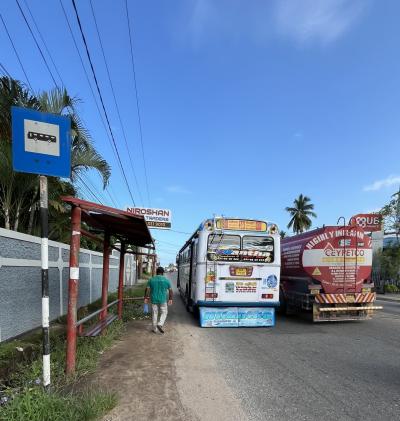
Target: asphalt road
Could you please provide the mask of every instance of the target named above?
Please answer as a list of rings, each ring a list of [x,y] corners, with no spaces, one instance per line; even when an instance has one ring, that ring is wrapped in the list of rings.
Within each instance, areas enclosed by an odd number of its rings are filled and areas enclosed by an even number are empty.
[[[372,320],[360,322],[342,322],[315,324],[297,317],[278,316],[275,328],[200,329],[199,341],[208,348],[216,362],[218,375],[223,377],[249,420],[354,420],[400,420],[400,303],[378,302],[385,308]],[[187,315],[189,323],[198,323],[192,315]],[[176,306],[179,312],[184,311],[182,306]]]

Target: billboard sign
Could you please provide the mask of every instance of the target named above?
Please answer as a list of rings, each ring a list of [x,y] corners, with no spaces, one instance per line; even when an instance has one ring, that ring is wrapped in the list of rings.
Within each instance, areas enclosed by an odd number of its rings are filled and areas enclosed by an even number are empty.
[[[362,228],[367,232],[373,232],[382,230],[382,214],[371,213],[369,214],[358,214],[354,216],[350,219],[349,225],[354,226],[358,226]]]
[[[149,208],[139,207],[127,207],[127,212],[137,215],[143,216],[149,228],[158,229],[171,229],[172,214],[170,210],[166,209]]]

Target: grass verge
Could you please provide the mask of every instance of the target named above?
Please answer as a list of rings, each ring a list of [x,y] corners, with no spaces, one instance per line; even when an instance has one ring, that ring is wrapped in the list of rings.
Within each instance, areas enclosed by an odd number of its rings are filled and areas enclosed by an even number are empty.
[[[93,372],[97,366],[99,356],[123,333],[125,321],[148,318],[143,312],[143,301],[132,300],[124,302],[123,321],[117,321],[110,325],[102,335],[92,338],[78,337],[76,371],[74,376],[66,377],[64,373],[65,363],[65,330],[63,326],[51,329],[51,371],[52,385],[50,394],[44,391],[41,385],[42,366],[41,355],[41,334],[35,334],[23,339],[10,342],[0,345],[0,421],[80,421],[93,420],[108,412],[117,404],[117,397],[111,393],[97,390],[75,391],[75,386],[79,384],[79,380],[87,374]],[[134,298],[143,297],[145,284],[140,284],[125,291],[125,297]],[[91,312],[101,306],[101,300],[88,306],[87,312]],[[116,300],[116,294],[110,294],[109,302]],[[109,311],[116,311],[116,307],[112,307]]]

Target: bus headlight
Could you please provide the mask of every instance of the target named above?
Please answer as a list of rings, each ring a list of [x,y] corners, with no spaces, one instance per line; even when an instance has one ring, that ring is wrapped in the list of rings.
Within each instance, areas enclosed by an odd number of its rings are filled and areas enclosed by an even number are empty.
[[[276,224],[272,224],[268,226],[268,232],[272,235],[278,234],[278,228]]]

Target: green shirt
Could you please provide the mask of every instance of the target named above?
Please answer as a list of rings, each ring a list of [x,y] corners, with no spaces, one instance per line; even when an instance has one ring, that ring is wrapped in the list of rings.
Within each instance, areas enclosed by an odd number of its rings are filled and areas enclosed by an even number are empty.
[[[159,275],[153,277],[148,281],[147,286],[150,290],[150,296],[152,304],[162,304],[166,303],[168,299],[167,296],[168,289],[172,289],[170,282],[166,277]]]

